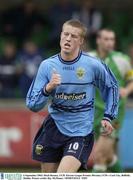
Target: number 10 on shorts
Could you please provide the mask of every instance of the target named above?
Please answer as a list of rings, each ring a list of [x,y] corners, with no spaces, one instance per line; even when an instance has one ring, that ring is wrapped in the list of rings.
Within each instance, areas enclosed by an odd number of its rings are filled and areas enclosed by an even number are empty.
[[[69,148],[67,149],[72,150],[77,150],[79,147],[79,143],[77,142],[73,142],[75,143],[70,143]]]

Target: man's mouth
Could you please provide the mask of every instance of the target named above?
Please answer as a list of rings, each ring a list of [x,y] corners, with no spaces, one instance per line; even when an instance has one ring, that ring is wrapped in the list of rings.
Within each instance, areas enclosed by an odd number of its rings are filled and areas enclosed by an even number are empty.
[[[72,46],[68,43],[65,43],[64,45],[65,47],[69,47]]]

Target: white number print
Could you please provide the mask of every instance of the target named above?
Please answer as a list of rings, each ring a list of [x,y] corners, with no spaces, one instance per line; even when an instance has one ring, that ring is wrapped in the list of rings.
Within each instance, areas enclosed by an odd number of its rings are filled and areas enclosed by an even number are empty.
[[[77,150],[79,147],[79,143],[77,142],[73,143],[72,142],[69,146],[69,151],[70,149]]]

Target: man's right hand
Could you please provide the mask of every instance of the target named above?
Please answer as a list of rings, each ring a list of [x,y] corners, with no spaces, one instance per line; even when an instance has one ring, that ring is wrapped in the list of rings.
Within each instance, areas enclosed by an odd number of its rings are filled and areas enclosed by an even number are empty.
[[[61,84],[61,75],[54,70],[54,71],[51,78],[50,82],[47,84],[45,88],[48,93],[49,93],[55,88],[59,85]]]

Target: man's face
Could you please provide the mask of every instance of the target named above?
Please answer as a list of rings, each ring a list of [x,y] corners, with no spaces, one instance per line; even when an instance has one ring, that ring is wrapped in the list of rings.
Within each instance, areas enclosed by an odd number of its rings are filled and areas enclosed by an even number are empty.
[[[62,52],[66,54],[72,54],[76,51],[79,51],[80,48],[83,43],[83,38],[81,36],[81,31],[82,33],[81,29],[74,27],[70,25],[64,25],[63,28],[61,35],[60,43],[61,49]]]
[[[97,39],[97,44],[100,49],[106,52],[110,52],[110,51],[114,50],[115,44],[115,36],[114,32],[108,31],[102,31],[100,35]]]

